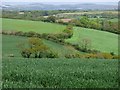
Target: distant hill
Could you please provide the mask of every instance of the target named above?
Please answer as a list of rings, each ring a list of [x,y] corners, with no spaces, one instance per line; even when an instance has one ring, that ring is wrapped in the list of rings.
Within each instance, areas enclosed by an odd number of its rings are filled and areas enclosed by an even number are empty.
[[[39,3],[33,2],[35,3],[31,2],[18,2],[20,3],[16,2],[4,2],[1,7],[2,7],[3,10],[110,10],[117,9],[118,7],[118,5],[114,3],[113,4],[109,3],[51,3],[53,2],[49,3]]]

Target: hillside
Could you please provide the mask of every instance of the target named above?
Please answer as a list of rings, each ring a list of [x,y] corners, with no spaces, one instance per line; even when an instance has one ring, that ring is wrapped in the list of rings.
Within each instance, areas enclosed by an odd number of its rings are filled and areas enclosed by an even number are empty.
[[[3,28],[2,26],[3,30],[17,31],[21,31],[26,32],[32,31],[40,33],[58,33],[62,31],[63,29],[64,31],[65,26],[51,23],[43,22],[39,21],[35,21],[23,20],[9,19],[7,19],[3,18],[2,20],[3,24],[2,22]]]
[[[78,41],[84,39],[82,38],[87,38],[91,40],[92,46],[91,48],[94,49],[99,50],[103,52],[109,52],[107,53],[114,52],[116,54],[118,54],[118,35],[116,34],[111,33],[103,31],[99,31],[94,29],[90,29],[78,27],[75,27],[74,30],[74,34],[72,38],[66,40],[66,41],[74,44],[78,43]]]
[[[8,2],[4,2],[2,6],[0,6],[4,9],[2,10],[113,10],[118,8],[117,6],[117,2],[115,3],[105,2],[107,3],[94,3],[96,2],[92,3],[82,3],[78,2],[78,3],[73,2],[72,4],[68,2],[64,3],[65,2],[61,3],[63,2],[58,2],[54,3],[56,2],[42,3],[38,2],[38,3],[31,2],[30,4],[30,2],[22,3],[23,2],[19,3],[16,2],[12,3]]]
[[[90,48],[94,49],[99,50],[103,52],[109,52],[107,53],[114,52],[116,54],[118,54],[118,35],[116,34],[111,33],[103,31],[97,31],[99,30],[85,28],[79,27],[74,27],[74,34],[72,38],[65,40],[68,42],[73,43],[77,43],[78,41],[79,36],[81,40],[83,38],[88,38],[90,39],[92,43],[92,47]],[[64,31],[65,26],[63,25],[56,24],[52,23],[48,23],[39,21],[32,21],[24,20],[8,19],[3,19],[3,30],[7,30],[12,31],[10,30],[16,31],[16,30],[25,32],[32,31],[40,33],[57,33],[62,32],[63,29]]]
[[[3,53],[3,57],[6,57],[10,55],[8,54],[14,54],[15,57],[20,58],[21,58],[20,50],[17,48],[17,45],[21,42],[26,42],[27,40],[27,38],[26,37],[16,36],[5,35],[1,36],[3,37],[3,48],[2,49]],[[47,40],[43,40],[44,43],[53,50],[58,53],[60,57],[64,57],[65,54],[80,53],[72,47],[68,46],[61,45]]]

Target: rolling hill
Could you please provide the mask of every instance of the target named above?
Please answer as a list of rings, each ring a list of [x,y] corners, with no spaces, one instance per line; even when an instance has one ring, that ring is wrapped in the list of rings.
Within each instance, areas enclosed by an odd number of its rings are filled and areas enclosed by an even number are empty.
[[[116,34],[111,33],[103,31],[95,30],[96,29],[91,29],[79,27],[74,27],[74,34],[72,38],[65,40],[68,42],[73,43],[73,44],[78,42],[78,38],[80,39],[84,38],[88,38],[90,39],[92,43],[92,47],[90,48],[94,49],[99,50],[103,52],[109,52],[107,53],[114,52],[116,54],[118,54],[118,35]],[[32,21],[24,20],[8,19],[3,19],[3,30],[11,30],[16,31],[16,30],[25,32],[32,31],[40,33],[57,33],[62,32],[62,29],[63,31],[65,27],[66,26],[57,24],[51,23],[47,23],[39,21]]]
[[[111,33],[103,31],[99,31],[94,29],[83,28],[79,27],[75,27],[74,29],[74,33],[72,38],[66,40],[66,41],[74,44],[79,43],[78,41],[83,39],[86,38],[90,39],[92,44],[91,48],[94,49],[104,52],[109,52],[107,53],[114,52],[116,54],[118,54],[118,35],[116,34]]]
[[[2,28],[3,30],[16,31],[20,31],[27,32],[32,31],[40,33],[57,33],[62,32],[63,29],[64,31],[65,26],[57,24],[50,23],[38,21],[34,21],[24,20],[8,19],[4,19],[6,18],[2,19],[2,23],[3,27]]]
[[[19,36],[12,36],[8,35],[4,35],[2,36],[3,40],[2,38],[3,42],[3,46],[2,49],[3,53],[2,51],[3,57],[7,57],[9,54],[13,54],[16,56],[14,57],[21,58],[20,50],[17,48],[17,45],[21,42],[26,42],[28,38]],[[51,48],[49,49],[55,50],[53,51],[57,52],[60,57],[64,57],[65,54],[71,54],[74,53],[72,54],[79,53],[79,52],[72,47],[70,46],[66,46],[55,43],[51,41],[45,40],[43,40],[44,44],[45,44],[49,47]]]

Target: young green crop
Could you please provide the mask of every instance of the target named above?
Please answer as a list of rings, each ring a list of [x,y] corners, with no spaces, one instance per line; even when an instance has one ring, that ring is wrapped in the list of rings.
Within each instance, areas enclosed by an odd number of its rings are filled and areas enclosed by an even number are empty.
[[[15,58],[11,58],[8,60],[5,56],[3,59],[3,78],[2,76],[3,82],[3,88],[117,88],[118,86],[118,61],[116,60],[109,60],[91,59],[44,59],[46,58],[40,59],[33,59]]]

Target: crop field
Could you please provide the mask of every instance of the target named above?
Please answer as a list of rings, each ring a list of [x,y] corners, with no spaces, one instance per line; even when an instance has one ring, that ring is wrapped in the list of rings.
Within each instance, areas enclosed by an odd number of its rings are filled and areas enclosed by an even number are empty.
[[[114,52],[116,54],[118,54],[118,35],[116,34],[111,33],[103,31],[100,31],[92,29],[83,28],[79,27],[75,27],[73,37],[69,39],[65,40],[68,42],[75,44],[75,43],[79,43],[79,40],[81,40],[85,38],[87,38],[91,40],[91,45],[92,43],[91,48],[94,49],[99,50],[103,52],[109,52],[107,53]]]
[[[50,88],[62,88],[60,87],[67,88],[93,88],[91,87],[100,88],[117,88],[118,86],[118,60],[98,59],[64,59],[66,58],[50,59],[45,58],[39,59],[33,59],[35,58],[26,59],[22,58],[20,54],[18,49],[16,48],[16,44],[20,42],[21,41],[26,41],[27,38],[18,36],[15,36],[3,35],[3,62],[2,60],[3,72],[3,88]],[[61,50],[61,53],[65,54],[64,51],[68,50],[70,50],[66,48],[66,50],[64,49],[62,45],[56,46],[58,45],[54,43],[49,41],[43,41],[47,44],[57,50],[58,48],[63,50],[63,52]],[[9,57],[6,55],[13,53],[15,57]],[[74,51],[68,51],[71,53]]]
[[[27,40],[27,38],[25,37],[15,36],[5,35],[4,35],[2,36],[3,40],[2,38],[3,42],[2,52],[3,50],[2,54],[3,52],[3,57],[6,57],[10,54],[14,54],[14,56],[19,58],[20,56],[21,58],[20,51],[17,47],[18,44],[21,44],[18,42],[26,42]],[[78,53],[78,51],[73,48],[69,46],[70,47],[62,45],[46,40],[43,40],[44,43],[53,50],[58,53],[60,57],[63,57],[63,55],[71,53]]]
[[[41,59],[28,59],[18,58],[14,58],[6,59],[8,58],[3,58],[3,88],[46,88],[44,87],[49,88],[84,88],[117,88],[118,86],[118,63],[117,65],[118,61],[116,60],[109,60],[83,59]]]
[[[58,44],[51,41],[45,40],[43,38],[43,42],[52,49],[59,54],[60,58],[56,58],[52,59],[48,58],[40,58],[42,59],[36,58],[23,58],[20,53],[18,47],[17,49],[17,44],[21,43],[22,42],[26,42],[27,38],[27,37],[16,36],[8,35],[2,35],[2,78],[3,82],[2,87],[5,88],[117,88],[118,86],[118,60],[114,59],[92,59],[74,58],[70,59],[64,58],[62,57],[66,54],[73,54],[77,53],[84,54],[86,53],[79,52],[72,47]],[[88,38],[91,40],[92,44],[92,49],[96,49],[101,51],[104,52],[113,52],[118,55],[118,35],[112,33],[101,31],[90,29],[83,28],[79,27],[74,27],[74,33],[72,38],[66,40],[66,41],[74,44],[77,43],[84,38]],[[38,21],[17,20],[11,19],[3,19],[3,30],[10,30],[17,31],[15,30],[26,32],[30,31],[34,31],[40,33],[57,33],[62,31],[65,27],[66,26],[50,23],[46,23]],[[14,57],[9,57],[10,53],[14,55]]]
[[[9,19],[7,19],[3,18],[2,20],[3,24],[2,22],[3,28],[2,26],[3,30],[16,31],[20,31],[27,32],[32,31],[40,33],[57,33],[62,32],[63,29],[64,31],[65,26],[51,23],[43,22],[39,21],[35,21],[23,20]]]

